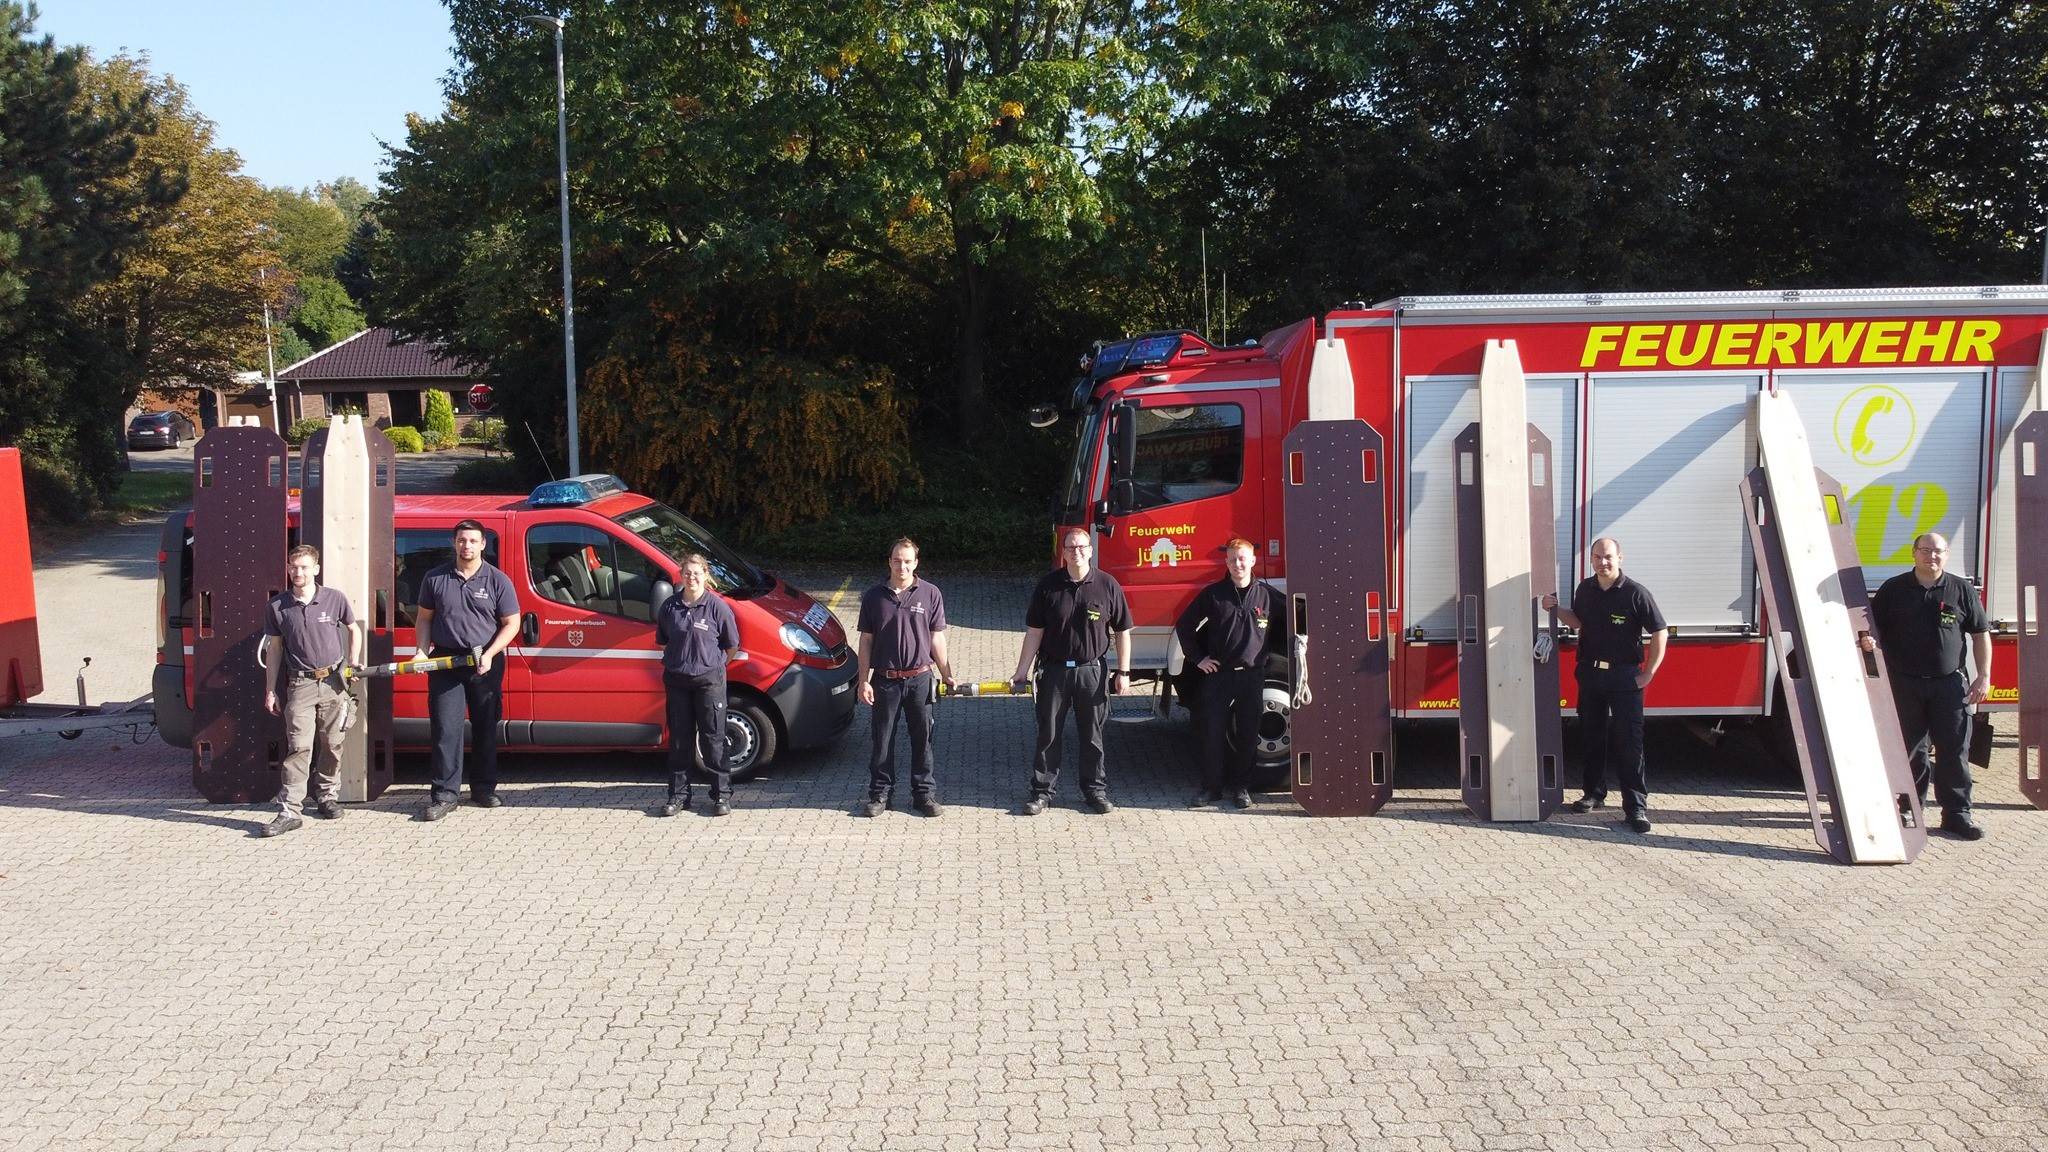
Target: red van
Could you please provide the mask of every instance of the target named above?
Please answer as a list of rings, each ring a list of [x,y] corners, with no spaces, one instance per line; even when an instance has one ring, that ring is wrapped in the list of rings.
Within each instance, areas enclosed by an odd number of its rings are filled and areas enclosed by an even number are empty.
[[[543,485],[527,497],[471,495],[396,496],[394,514],[394,653],[401,658],[413,653],[418,588],[427,571],[452,559],[452,526],[466,518],[486,528],[486,560],[507,572],[520,596],[521,634],[506,653],[500,748],[522,751],[654,750],[666,744],[664,695],[653,611],[672,590],[683,557],[695,551],[709,557],[713,586],[732,603],[747,658],[729,668],[729,761],[736,776],[758,771],[783,750],[830,744],[851,725],[857,664],[836,616],[804,592],[754,565],[687,517],[607,476],[585,476]],[[153,684],[159,728],[167,744],[191,746],[191,532],[189,511],[168,517],[159,554],[159,654]],[[425,674],[395,679],[393,736],[402,751],[429,746]],[[289,512],[291,539],[297,540],[299,511]]]

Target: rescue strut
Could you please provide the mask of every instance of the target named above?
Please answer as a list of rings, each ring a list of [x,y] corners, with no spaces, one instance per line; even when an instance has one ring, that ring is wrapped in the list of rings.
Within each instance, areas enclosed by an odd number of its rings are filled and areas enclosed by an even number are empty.
[[[482,647],[473,647],[467,655],[424,658],[345,669],[343,674],[345,679],[383,677],[440,671],[477,666],[480,662]]]

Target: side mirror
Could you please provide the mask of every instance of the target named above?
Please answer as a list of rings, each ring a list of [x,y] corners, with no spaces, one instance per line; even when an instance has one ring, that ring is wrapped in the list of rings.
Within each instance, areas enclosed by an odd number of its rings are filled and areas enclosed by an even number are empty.
[[[1059,415],[1057,411],[1053,406],[1046,404],[1039,404],[1031,407],[1027,410],[1026,417],[1031,428],[1038,429],[1044,429],[1052,427],[1058,423]]]
[[[1109,493],[1108,510],[1111,515],[1125,515],[1133,510],[1136,502],[1134,481],[1127,479],[1120,479],[1111,484]]]
[[[663,580],[656,580],[648,594],[648,603],[650,611],[650,620],[659,613],[660,608],[673,593],[674,589],[670,582]]]
[[[1109,441],[1111,453],[1110,477],[1113,482],[1128,477],[1132,471],[1135,458],[1137,434],[1134,405],[1121,404],[1112,409]]]

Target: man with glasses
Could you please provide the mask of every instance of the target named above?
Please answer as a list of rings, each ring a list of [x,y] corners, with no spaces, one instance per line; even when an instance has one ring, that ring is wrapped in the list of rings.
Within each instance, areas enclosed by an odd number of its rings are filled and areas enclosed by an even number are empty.
[[[1866,652],[1882,645],[1903,738],[1911,756],[1916,786],[1925,805],[1931,779],[1942,812],[1941,829],[1963,840],[1977,841],[1986,835],[1971,813],[1972,777],[1964,755],[1973,706],[1985,699],[1989,691],[1992,651],[1988,619],[1972,584],[1945,568],[1949,542],[1939,533],[1925,533],[1914,540],[1914,569],[1887,580],[1876,593],[1871,608],[1876,637],[1864,636],[1862,646]],[[1975,665],[1974,678],[1965,670],[1965,633]],[[1931,766],[1926,745],[1932,744]]]
[[[1122,588],[1113,578],[1092,568],[1093,536],[1088,529],[1071,529],[1061,535],[1061,565],[1042,578],[1033,590],[1026,612],[1027,630],[1013,682],[1026,685],[1037,663],[1036,736],[1030,795],[1021,812],[1031,817],[1042,813],[1052,798],[1063,758],[1063,729],[1070,710],[1081,739],[1079,765],[1082,795],[1089,809],[1099,815],[1111,812],[1104,769],[1103,731],[1111,696],[1128,690],[1131,617]],[[1115,670],[1107,665],[1112,636],[1115,642]]]

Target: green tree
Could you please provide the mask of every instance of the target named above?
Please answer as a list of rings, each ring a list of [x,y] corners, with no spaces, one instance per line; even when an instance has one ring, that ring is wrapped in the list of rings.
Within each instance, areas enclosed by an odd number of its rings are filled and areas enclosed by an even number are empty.
[[[291,311],[288,323],[314,351],[325,349],[363,330],[366,325],[363,312],[334,278],[323,275],[304,275],[297,282],[298,301]]]
[[[100,496],[110,491],[121,460],[118,423],[139,376],[138,365],[95,324],[90,303],[98,287],[119,276],[125,262],[146,240],[148,209],[174,201],[183,190],[170,176],[137,182],[130,178],[140,136],[153,128],[154,111],[146,98],[98,105],[86,94],[88,63],[81,49],[58,49],[49,37],[37,37],[25,8],[0,0],[0,442],[19,444]]]
[[[202,385],[226,385],[235,367],[260,359],[265,285],[257,272],[275,257],[259,246],[267,203],[259,183],[241,174],[238,156],[213,145],[213,124],[192,109],[187,91],[172,81],[151,75],[144,60],[119,56],[86,67],[84,98],[97,112],[111,116],[124,107],[144,105],[157,109],[153,129],[138,137],[138,151],[119,180],[135,192],[134,222],[144,230],[145,239],[128,257],[120,274],[99,284],[87,299],[84,316],[139,374],[124,390],[122,405],[131,403],[138,385],[183,380]],[[167,183],[183,189],[174,205],[150,198],[151,186]]]
[[[275,233],[274,243],[283,266],[295,276],[333,276],[337,260],[343,255],[353,223],[331,200],[288,188],[270,188],[271,208],[268,223]]]

